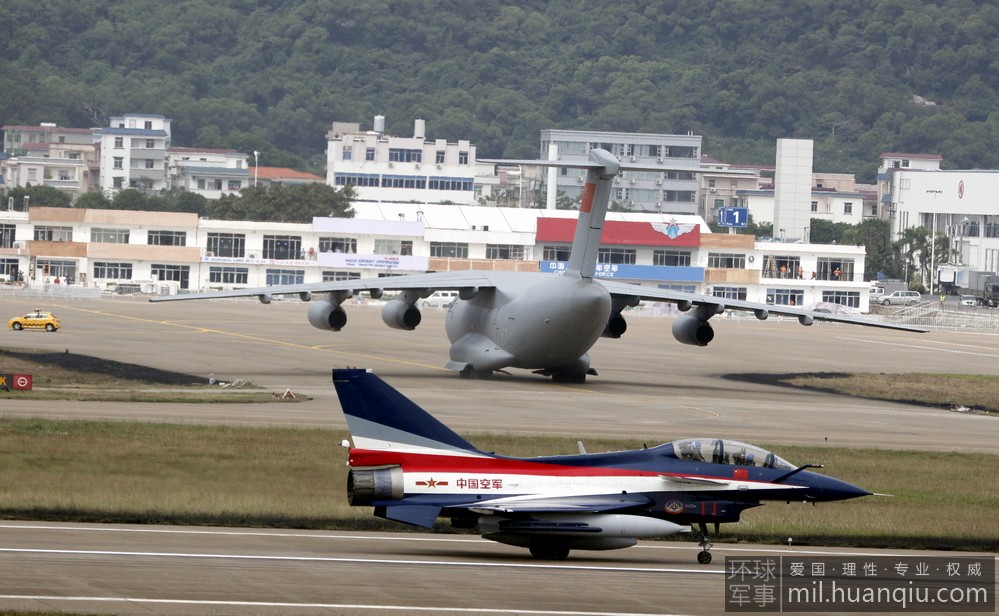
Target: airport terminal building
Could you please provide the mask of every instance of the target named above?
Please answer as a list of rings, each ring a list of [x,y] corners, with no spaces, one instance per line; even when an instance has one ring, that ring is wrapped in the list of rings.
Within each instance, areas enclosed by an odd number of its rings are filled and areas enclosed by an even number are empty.
[[[165,294],[385,276],[408,273],[470,269],[557,272],[565,267],[577,215],[576,211],[472,206],[356,203],[354,218],[316,218],[308,224],[247,222],[199,219],[195,214],[40,207],[0,212],[0,274],[9,283],[44,289],[68,283],[105,292]],[[867,311],[869,283],[864,281],[864,247],[755,240],[753,236],[711,233],[699,216],[609,212],[596,272],[597,277],[734,299],[811,307],[822,302]]]

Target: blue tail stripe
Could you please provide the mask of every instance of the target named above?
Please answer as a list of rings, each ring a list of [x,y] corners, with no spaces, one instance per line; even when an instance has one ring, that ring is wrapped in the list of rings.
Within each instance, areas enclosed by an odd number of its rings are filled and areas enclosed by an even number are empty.
[[[333,371],[333,381],[351,434],[362,437],[384,439],[389,435],[398,442],[425,447],[433,443],[439,443],[451,448],[479,453],[478,449],[372,373],[363,369],[338,369]],[[388,430],[374,430],[381,425]]]

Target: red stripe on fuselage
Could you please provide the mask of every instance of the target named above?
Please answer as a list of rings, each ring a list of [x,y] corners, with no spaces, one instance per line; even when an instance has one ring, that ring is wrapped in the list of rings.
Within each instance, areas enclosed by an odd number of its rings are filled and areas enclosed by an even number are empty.
[[[665,476],[728,480],[728,477],[685,473],[671,473],[658,470],[644,470],[594,466],[564,465],[548,462],[537,462],[529,460],[463,456],[459,455],[454,456],[358,449],[352,448],[349,453],[350,467],[401,466],[405,472],[442,472],[535,475],[607,477],[638,477]],[[769,483],[757,480],[745,480],[741,483]],[[720,464],[719,472],[726,472],[729,467]]]
[[[596,188],[596,183],[586,183],[584,189],[581,201],[580,212],[588,213],[591,211]]]

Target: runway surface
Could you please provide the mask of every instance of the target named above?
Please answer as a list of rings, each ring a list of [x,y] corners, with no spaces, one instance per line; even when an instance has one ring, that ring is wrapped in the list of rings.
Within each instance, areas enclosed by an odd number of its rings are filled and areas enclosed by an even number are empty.
[[[348,305],[348,327],[338,334],[309,328],[301,302],[214,301],[155,304],[130,298],[40,303],[0,295],[0,307],[9,317],[33,308],[52,309],[65,325],[59,333],[3,331],[2,346],[85,354],[223,380],[245,379],[278,393],[290,389],[313,399],[295,404],[162,404],[0,401],[0,415],[259,425],[346,427],[329,379],[332,367],[368,367],[459,432],[544,433],[586,437],[614,436],[652,443],[687,436],[720,436],[772,446],[790,444],[999,453],[999,424],[995,418],[740,382],[723,378],[726,374],[806,372],[927,372],[999,374],[999,335],[962,330],[916,334],[828,324],[801,327],[796,321],[714,318],[716,338],[707,349],[680,345],[669,335],[670,318],[632,318],[622,340],[600,340],[590,355],[599,374],[583,385],[558,385],[520,369],[487,381],[466,381],[443,369],[448,349],[441,310],[425,310],[423,325],[409,333],[384,327],[377,306]],[[547,564],[530,559],[525,551],[488,542],[473,536],[345,533],[0,522],[0,608],[141,614],[296,613],[704,614],[723,613],[723,556],[735,554],[783,554],[788,549],[771,546],[717,546],[712,566],[697,565],[695,543],[642,543],[638,548],[602,553],[575,552],[565,563]]]
[[[583,553],[559,564],[534,561],[526,552],[470,536],[393,533],[374,534],[334,532],[108,525],[0,523],[0,605],[12,609],[141,614],[385,614],[400,613],[564,615],[630,614],[724,614],[725,556],[747,558],[847,555],[857,557],[916,554],[912,552],[744,545],[716,546],[712,565],[697,565],[693,544],[643,542],[634,548],[602,553]],[[990,555],[918,552],[923,555],[966,556],[992,560]]]

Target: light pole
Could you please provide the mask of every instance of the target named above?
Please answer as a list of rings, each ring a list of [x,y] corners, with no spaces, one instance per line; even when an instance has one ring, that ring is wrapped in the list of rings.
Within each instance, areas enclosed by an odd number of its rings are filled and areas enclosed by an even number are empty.
[[[258,172],[259,166],[258,162],[259,152],[255,150],[253,151],[254,159],[254,183],[253,185],[256,189],[258,181]]]
[[[937,205],[936,201],[937,195],[941,194],[942,190],[929,189],[925,192],[934,196],[934,210],[932,213],[933,218],[932,221],[931,244],[930,277],[929,293],[934,293],[936,270],[935,256],[936,238],[936,229],[937,215],[936,211]]]

